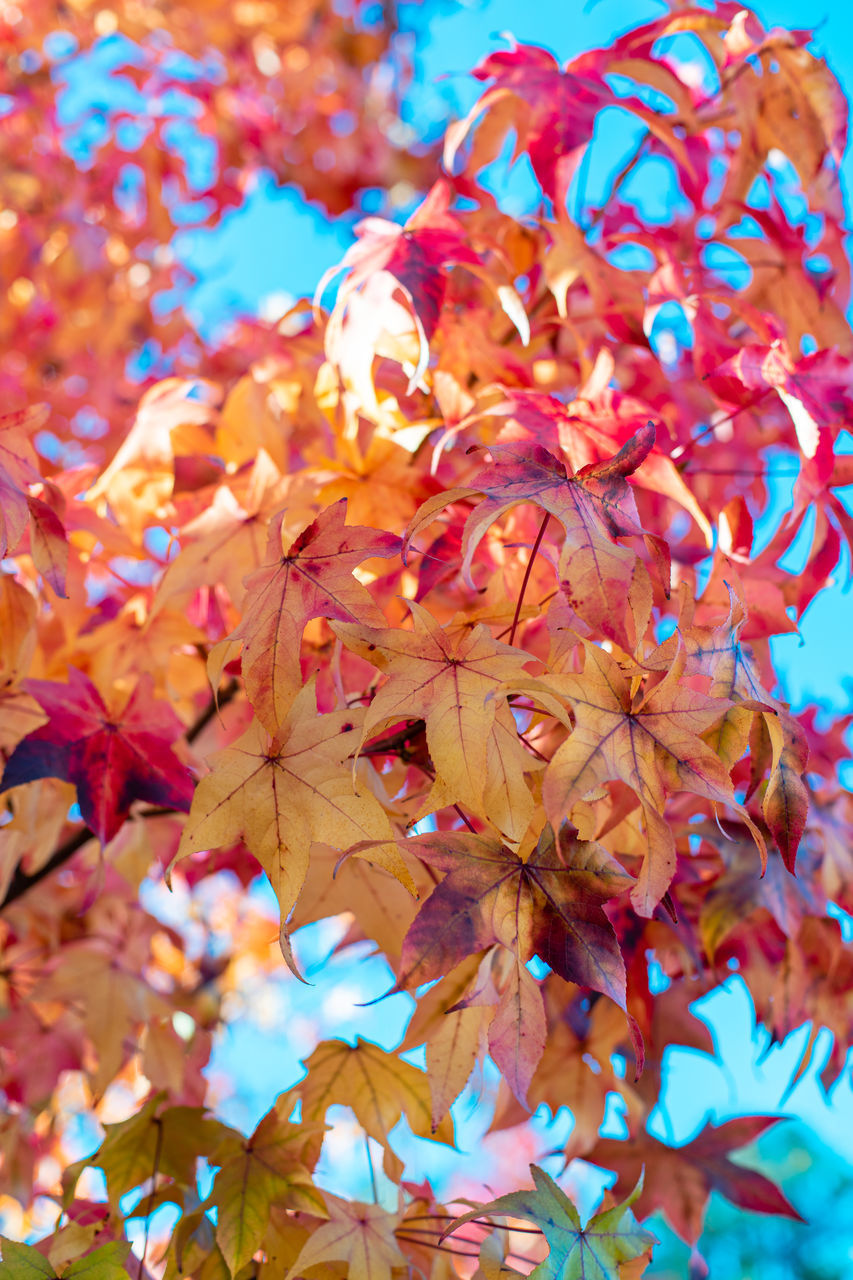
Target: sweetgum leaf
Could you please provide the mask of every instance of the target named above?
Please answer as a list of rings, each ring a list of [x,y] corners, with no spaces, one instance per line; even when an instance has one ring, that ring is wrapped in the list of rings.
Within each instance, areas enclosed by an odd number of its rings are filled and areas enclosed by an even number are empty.
[[[401,544],[396,536],[369,528],[345,525],[347,501],[342,499],[325,510],[291,542],[282,539],[281,515],[271,523],[265,561],[247,580],[242,622],[224,644],[229,655],[238,642],[242,642],[242,670],[249,698],[260,721],[273,733],[283,720],[295,693],[301,688],[300,651],[303,631],[310,620],[317,617],[382,626],[385,618],[365,587],[351,574],[354,568],[370,557],[389,558],[397,553]]]
[[[32,1246],[0,1236],[0,1251],[2,1255],[3,1274],[10,1280],[55,1280],[56,1273],[47,1258]]]
[[[470,586],[473,555],[492,523],[519,503],[532,503],[551,514],[562,525],[565,535],[557,563],[562,587],[578,615],[599,633],[631,649],[625,627],[622,602],[628,597],[637,553],[617,541],[620,536],[644,537],[628,477],[642,465],[655,441],[655,427],[648,422],[612,457],[603,462],[587,464],[574,474],[565,462],[541,446],[522,442],[489,446],[493,463],[473,477],[470,488],[438,495],[423,505],[408,528],[404,545],[449,502],[480,493],[484,495],[466,521],[462,544],[462,572]]]
[[[322,1121],[329,1106],[342,1103],[351,1107],[366,1134],[387,1146],[389,1133],[404,1113],[414,1133],[424,1137],[437,1137],[433,1129],[429,1084],[426,1074],[402,1058],[358,1037],[354,1046],[340,1040],[323,1041],[306,1060],[307,1078],[298,1086],[302,1101],[302,1119],[313,1124]],[[452,1142],[452,1125],[446,1121],[438,1131],[437,1139]]]
[[[549,1256],[529,1273],[537,1280],[619,1280],[619,1265],[644,1255],[658,1241],[651,1233],[639,1227],[630,1208],[642,1192],[642,1178],[623,1203],[594,1215],[583,1227],[575,1205],[544,1170],[532,1164],[530,1170],[535,1186],[533,1190],[507,1194],[456,1218],[444,1232],[445,1237],[467,1222],[493,1216],[521,1219],[540,1227],[549,1245]]]
[[[285,1278],[290,1280],[323,1262],[334,1261],[347,1263],[349,1280],[391,1280],[392,1269],[407,1265],[393,1232],[401,1223],[402,1211],[390,1212],[379,1205],[347,1201],[326,1193],[325,1197],[329,1220],[314,1230]]]
[[[121,1241],[111,1241],[99,1247],[84,1257],[73,1260],[62,1272],[62,1280],[124,1280],[128,1273],[125,1264],[130,1252],[130,1243]]]
[[[498,793],[505,793],[506,758],[515,759],[515,767],[522,773],[527,759],[523,749],[506,741],[506,699],[500,696],[501,684],[521,672],[530,655],[495,639],[483,625],[455,632],[440,626],[425,607],[408,601],[414,626],[411,632],[395,628],[376,629],[335,622],[333,629],[347,647],[388,674],[388,679],[377,692],[365,714],[361,743],[389,724],[412,718],[424,718],[430,756],[437,776],[433,788],[422,809],[425,813],[457,801],[485,820],[498,804],[499,816],[504,809]],[[513,815],[505,814],[509,826]]]
[[[169,745],[180,737],[184,728],[169,704],[154,698],[152,676],[144,674],[120,710],[110,712],[90,678],[72,666],[67,684],[41,680],[26,680],[22,686],[38,701],[50,720],[19,743],[7,763],[0,791],[44,777],[57,777],[76,784],[82,818],[105,845],[117,834],[136,799],[185,812],[189,809],[194,789],[192,775]]]
[[[313,681],[298,692],[273,739],[257,719],[240,739],[213,759],[213,771],[199,783],[174,862],[205,849],[228,847],[241,838],[269,877],[281,907],[281,939],[286,960],[293,965],[286,939],[286,923],[307,874],[311,846],[316,840],[342,851],[359,842],[372,841],[369,857],[396,875],[413,892],[414,884],[392,840],[391,824],[379,801],[367,788],[355,785],[352,769],[343,763],[355,748],[364,711],[317,713]]]
[[[406,846],[425,862],[446,874],[419,911],[405,938],[402,949],[400,986],[415,987],[445,974],[467,956],[498,943],[517,953],[525,964],[537,954],[564,979],[603,993],[625,1009],[625,972],[615,933],[602,904],[624,892],[633,882],[603,846],[578,840],[573,830],[564,823],[557,839],[548,826],[526,861],[496,840],[463,832],[439,832],[411,837]]]
[[[644,1217],[659,1208],[677,1234],[689,1243],[695,1243],[701,1233],[705,1210],[711,1190],[717,1190],[736,1205],[755,1212],[779,1214],[800,1220],[801,1216],[775,1184],[762,1174],[730,1160],[728,1153],[753,1141],[778,1120],[774,1117],[746,1117],[715,1126],[707,1126],[696,1139],[678,1148],[666,1146],[645,1131],[626,1140],[602,1139],[584,1157],[589,1161],[617,1171],[616,1192],[623,1191],[645,1169],[645,1178],[636,1195],[637,1211]]]
[[[286,1117],[288,1099],[285,1095],[261,1121],[249,1140],[225,1142],[216,1156],[220,1165],[207,1204],[216,1208],[216,1241],[233,1276],[250,1260],[260,1245],[267,1227],[272,1204],[320,1217],[327,1216],[323,1197],[313,1184],[310,1171],[317,1158],[322,1137],[322,1126],[291,1124]]]
[[[663,815],[667,795],[683,790],[735,809],[752,829],[760,851],[764,851],[763,841],[742,806],[736,801],[730,775],[717,754],[703,740],[702,735],[731,708],[729,699],[711,697],[685,686],[681,678],[684,667],[683,655],[675,662],[666,676],[643,696],[633,695],[629,675],[605,649],[586,642],[584,673],[541,677],[542,685],[568,699],[576,716],[576,728],[554,755],[546,771],[543,792],[544,806],[552,822],[558,824],[573,804],[602,782],[620,779],[633,790],[642,804],[649,846],[631,899],[641,915],[650,916],[670,885],[675,869],[675,846],[672,832]]]

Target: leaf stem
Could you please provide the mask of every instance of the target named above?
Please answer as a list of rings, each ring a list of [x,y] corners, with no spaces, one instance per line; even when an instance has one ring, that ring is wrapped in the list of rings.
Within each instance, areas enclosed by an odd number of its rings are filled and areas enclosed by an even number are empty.
[[[378,1204],[379,1200],[376,1176],[373,1159],[370,1147],[370,1138],[366,1132],[364,1138],[365,1149],[371,1184],[373,1199],[374,1203]]]
[[[542,521],[527,564],[523,578],[509,635],[508,644],[513,645],[525,594],[534,561],[542,541],[550,516],[547,511]]]
[[[449,1248],[442,1243],[435,1243],[421,1239],[416,1239],[403,1235],[399,1231],[395,1233],[398,1240],[413,1244],[422,1247],[436,1250],[457,1256],[462,1256],[476,1258],[480,1256],[479,1251],[473,1252]]]
[[[454,803],[452,806],[455,810],[460,818],[471,833],[477,834],[476,829],[469,819],[462,810],[458,803]]]
[[[144,1266],[149,1240],[150,1222],[156,1191],[156,1182],[162,1150],[163,1140],[163,1126],[161,1118],[155,1116],[154,1120],[157,1130],[152,1175],[152,1184],[145,1213],[145,1224],[143,1242],[143,1248],[139,1263],[138,1280],[142,1280],[144,1273]]]

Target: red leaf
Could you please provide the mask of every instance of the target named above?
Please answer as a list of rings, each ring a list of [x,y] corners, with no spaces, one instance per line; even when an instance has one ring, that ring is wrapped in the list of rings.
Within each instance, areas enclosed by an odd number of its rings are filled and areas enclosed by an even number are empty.
[[[44,777],[57,777],[76,784],[83,819],[104,845],[117,834],[135,800],[144,800],[151,804],[188,812],[194,791],[193,777],[169,745],[181,736],[184,727],[168,704],[153,698],[153,680],[145,674],[119,712],[110,712],[89,677],[71,667],[68,684],[39,680],[24,681],[24,689],[36,698],[49,718],[49,723],[24,738],[12,753],[3,775],[1,791]]]

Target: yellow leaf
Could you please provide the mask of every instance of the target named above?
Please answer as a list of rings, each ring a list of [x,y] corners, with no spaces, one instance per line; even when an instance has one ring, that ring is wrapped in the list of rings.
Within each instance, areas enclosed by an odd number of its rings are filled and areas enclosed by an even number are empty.
[[[345,1201],[326,1194],[330,1220],[312,1233],[286,1277],[289,1280],[326,1261],[342,1261],[348,1264],[349,1280],[391,1280],[392,1268],[406,1266],[406,1260],[395,1239],[394,1230],[401,1222],[402,1212],[391,1213],[379,1206]]]
[[[408,871],[393,843],[390,821],[373,793],[358,790],[352,769],[343,764],[356,742],[364,713],[358,710],[317,714],[313,684],[309,684],[296,695],[274,740],[257,720],[235,744],[215,756],[212,773],[200,781],[174,862],[196,852],[228,846],[242,839],[269,877],[280,903],[283,950],[287,959],[286,923],[307,874],[311,845],[315,840],[343,851],[361,841],[376,841],[366,856],[394,874],[410,890],[415,891]]]
[[[323,1041],[306,1061],[308,1076],[298,1087],[303,1101],[302,1116],[305,1123],[322,1120],[331,1104],[349,1105],[367,1135],[386,1145],[392,1129],[404,1114],[413,1132],[421,1136],[453,1143],[453,1125],[448,1121],[433,1132],[429,1079],[426,1074],[413,1065],[367,1041],[358,1038],[354,1046],[340,1040]]]

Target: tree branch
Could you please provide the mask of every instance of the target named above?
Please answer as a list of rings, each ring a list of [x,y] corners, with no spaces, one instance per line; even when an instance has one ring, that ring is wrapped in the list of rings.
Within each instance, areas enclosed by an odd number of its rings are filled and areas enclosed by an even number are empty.
[[[0,904],[0,912],[6,908],[72,858],[74,854],[92,839],[97,838],[88,826],[83,826],[56,849],[49,859],[36,871],[26,874],[19,865],[10,881],[5,897]],[[183,739],[190,745],[198,738],[220,709],[233,699],[239,688],[239,680],[232,678],[219,696],[215,695],[186,732]],[[164,814],[173,811],[161,808],[141,811],[137,816],[144,818]]]

